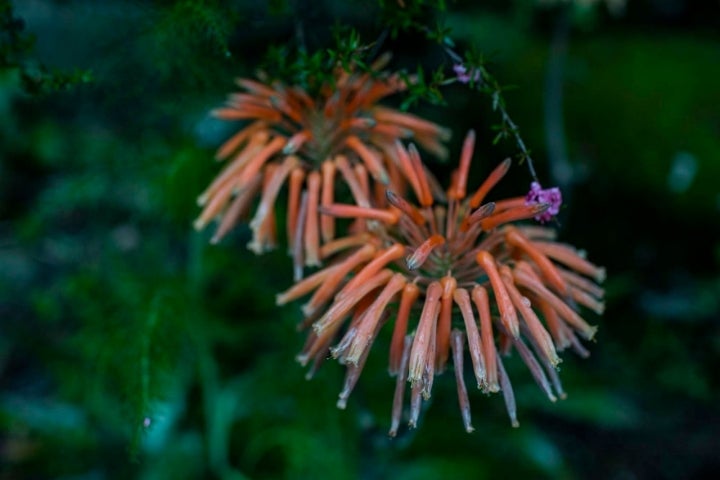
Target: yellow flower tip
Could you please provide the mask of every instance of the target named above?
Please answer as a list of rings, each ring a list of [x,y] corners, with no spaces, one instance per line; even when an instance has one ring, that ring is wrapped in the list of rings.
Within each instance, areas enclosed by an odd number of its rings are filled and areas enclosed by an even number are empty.
[[[473,426],[472,425],[468,425],[465,427],[466,433],[473,433],[475,430]]]
[[[320,267],[323,265],[322,264],[319,258],[312,257],[308,257],[305,263],[305,266],[310,267]]]
[[[508,327],[513,338],[518,339],[520,338],[519,322],[517,320],[517,315],[513,309],[511,312],[509,311],[502,314],[501,319],[504,325]]]
[[[562,363],[562,359],[556,354],[554,350],[553,350],[551,354],[552,356],[548,360],[553,368],[554,368],[559,371],[559,364]]]
[[[308,303],[302,306],[301,305],[301,310],[306,318],[311,316],[316,310],[311,304]]]
[[[312,325],[312,329],[316,335],[321,335],[327,326],[326,323],[328,322],[324,322],[322,321],[326,318],[324,317],[319,320],[313,323]]]
[[[345,410],[347,405],[347,398],[344,398],[342,395],[338,400],[336,404],[337,408],[343,410]]]
[[[441,141],[448,141],[451,139],[452,135],[452,131],[448,128],[442,127],[438,127],[438,136]]]
[[[411,387],[415,387],[420,381],[421,383],[422,375],[418,370],[410,369],[408,376],[408,381],[411,385]]]
[[[309,356],[306,354],[300,354],[296,356],[296,361],[302,365],[303,367],[306,366],[309,360]]]
[[[559,399],[562,400],[566,400],[568,396],[567,393],[563,392],[559,394]]]
[[[204,193],[200,195],[197,198],[196,202],[199,207],[201,207],[205,205],[208,199],[207,194]]]
[[[598,326],[589,326],[588,328],[584,329],[582,333],[583,335],[588,340],[595,341],[595,336],[598,330]]]
[[[449,155],[449,152],[447,148],[443,146],[440,146],[435,149],[434,149],[433,153],[442,161],[446,161]]]
[[[332,347],[329,349],[330,357],[331,355],[333,359],[338,359],[341,353],[341,351],[336,347]],[[343,364],[346,362],[341,361],[339,363]]]
[[[365,342],[365,345],[355,348],[348,352],[344,360],[344,364],[358,367],[363,351],[367,346],[367,342]]]
[[[206,223],[205,219],[199,218],[193,222],[193,226],[196,231],[200,231],[201,230],[205,227]]]
[[[254,239],[247,243],[246,248],[251,251],[257,255],[262,255],[263,253],[274,249],[274,245],[267,244],[263,245],[260,241]]]
[[[493,383],[488,384],[484,390],[485,393],[496,393],[500,391],[500,387],[498,383],[497,382],[493,382]]]
[[[379,182],[385,186],[391,185],[390,184],[390,178],[388,173],[383,169],[378,172],[377,177],[378,182]]]
[[[371,65],[371,69],[375,71],[380,70],[385,67],[389,63],[392,58],[392,52],[383,52]]]
[[[415,134],[413,130],[406,128],[399,128],[400,138],[407,139],[411,139],[415,137]]]
[[[513,420],[511,423],[511,426],[514,428],[519,428],[520,425],[518,421],[517,420]]]
[[[602,283],[605,281],[606,277],[606,269],[603,267],[599,267],[595,275],[595,279],[598,283]]]

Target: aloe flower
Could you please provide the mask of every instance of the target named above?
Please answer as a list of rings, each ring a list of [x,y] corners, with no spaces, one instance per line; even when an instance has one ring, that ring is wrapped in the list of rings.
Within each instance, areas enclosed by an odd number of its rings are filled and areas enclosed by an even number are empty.
[[[311,364],[309,378],[329,354],[348,368],[337,406],[343,409],[361,373],[374,341],[386,323],[393,323],[389,355],[389,373],[397,377],[392,409],[390,435],[396,435],[402,417],[407,382],[410,390],[409,425],[416,427],[423,400],[430,397],[435,376],[446,371],[453,363],[462,419],[467,432],[472,431],[470,403],[463,373],[467,349],[471,366],[478,388],[487,393],[502,392],[512,425],[518,425],[514,394],[500,354],[516,351],[550,401],[565,396],[556,369],[561,357],[557,353],[569,347],[582,356],[588,355],[580,340],[592,340],[597,328],[588,324],[576,310],[581,306],[602,314],[603,290],[596,284],[604,279],[604,270],[587,261],[577,249],[556,241],[553,229],[520,223],[546,211],[551,206],[546,203],[527,204],[524,196],[487,202],[488,195],[510,168],[509,159],[499,164],[478,188],[469,192],[466,187],[476,137],[471,131],[465,140],[458,168],[453,173],[449,188],[443,192],[423,165],[416,149],[396,145],[395,156],[400,171],[415,197],[412,202],[390,189],[371,206],[328,203],[318,208],[323,215],[365,222],[366,230],[330,241],[319,250],[327,265],[276,297],[280,305],[309,295],[302,309],[304,316],[303,327],[311,327],[306,344],[298,358],[302,365]]]
[[[257,197],[261,199],[250,223],[253,236],[248,248],[260,254],[276,245],[275,203],[283,186],[288,184],[287,223],[288,243],[295,259],[296,276],[303,265],[316,266],[320,264],[319,247],[335,238],[335,220],[328,216],[320,216],[319,207],[335,202],[336,179],[347,183],[364,206],[369,206],[371,183],[401,187],[402,177],[393,159],[397,139],[412,139],[433,154],[443,157],[447,153],[441,142],[449,136],[448,131],[426,120],[379,105],[380,100],[407,87],[399,75],[382,72],[389,59],[387,55],[375,62],[367,72],[337,68],[332,82],[327,82],[312,96],[299,87],[276,82],[269,83],[242,78],[236,81],[243,91],[230,95],[225,106],[212,112],[219,119],[242,122],[239,130],[221,146],[216,155],[217,160],[228,162],[224,169],[197,200],[203,209],[194,226],[201,230],[215,217],[220,223],[211,242],[218,242],[246,215]]]

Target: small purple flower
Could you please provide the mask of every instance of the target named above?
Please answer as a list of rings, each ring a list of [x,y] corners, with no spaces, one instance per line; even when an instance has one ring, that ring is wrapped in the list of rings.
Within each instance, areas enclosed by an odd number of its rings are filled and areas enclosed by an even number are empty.
[[[533,218],[543,223],[551,220],[554,216],[558,214],[562,201],[562,197],[560,189],[557,187],[543,189],[538,182],[532,182],[530,190],[526,196],[526,205],[529,205],[543,203],[549,205],[548,209]]]
[[[453,66],[453,71],[455,72],[457,80],[461,83],[466,84],[471,81],[476,82],[480,80],[481,75],[480,71],[474,68],[468,71],[466,66],[460,63],[458,63]]]

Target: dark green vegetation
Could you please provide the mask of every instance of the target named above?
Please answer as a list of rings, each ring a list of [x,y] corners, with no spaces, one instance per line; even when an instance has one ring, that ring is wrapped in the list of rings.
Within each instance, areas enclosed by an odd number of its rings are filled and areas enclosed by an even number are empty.
[[[126,479],[237,478],[702,478],[720,469],[717,400],[720,396],[720,139],[720,44],[717,2],[671,1],[631,2],[623,16],[609,16],[605,8],[561,10],[536,7],[534,1],[447,2],[447,12],[436,13],[439,2],[406,2],[407,12],[390,0],[367,12],[363,2],[271,2],[268,11],[244,1],[114,2],[28,0],[1,7],[0,101],[0,478]],[[518,154],[512,138],[492,145],[500,119],[488,95],[462,85],[439,87],[438,67],[450,76],[452,64],[438,45],[449,31],[460,54],[474,46],[502,86],[507,108],[532,153],[539,177],[548,185],[562,181],[568,203],[561,214],[561,238],[588,250],[591,259],[608,268],[607,311],[603,317],[586,316],[601,328],[588,360],[564,353],[561,374],[569,399],[550,405],[516,357],[507,362],[518,400],[521,429],[511,429],[501,399],[471,392],[475,433],[463,432],[452,374],[437,378],[431,406],[417,430],[390,441],[386,436],[394,381],[386,375],[387,337],[377,344],[345,412],[334,407],[342,381],[342,368],[329,361],[311,383],[293,359],[304,339],[296,331],[297,305],[276,309],[273,295],[291,284],[290,262],[282,249],[258,258],[244,249],[250,233],[242,227],[217,246],[208,246],[209,232],[194,233],[195,199],[216,171],[212,153],[231,130],[205,115],[233,88],[232,79],[268,62],[265,45],[296,52],[299,27],[307,50],[285,73],[293,76],[351,56],[380,36],[388,28],[383,50],[395,51],[393,66],[415,72],[421,64],[427,83],[396,102],[454,129],[453,154],[468,128],[478,130],[477,179],[506,155]],[[564,158],[547,149],[547,132],[560,133],[573,174],[553,181],[550,173]],[[515,195],[527,191],[527,168],[515,166],[507,190]],[[551,62],[560,65],[561,98],[546,83]],[[551,42],[567,48],[559,57],[549,55]],[[333,24],[355,26],[360,40]],[[440,92],[445,105],[430,104]],[[430,165],[442,178],[444,165]]]

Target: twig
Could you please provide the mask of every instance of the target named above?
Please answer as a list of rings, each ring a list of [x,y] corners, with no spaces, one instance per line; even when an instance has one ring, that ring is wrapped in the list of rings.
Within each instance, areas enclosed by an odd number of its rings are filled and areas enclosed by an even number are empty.
[[[385,28],[380,34],[378,38],[374,43],[370,52],[368,58],[372,60],[377,56],[389,33],[389,28]]]
[[[539,182],[530,153],[526,146],[524,141],[520,135],[519,129],[506,110],[504,100],[501,94],[501,89],[496,79],[492,77],[485,67],[483,66],[476,68],[470,68],[469,77],[473,77],[476,72],[480,75],[476,82],[479,88],[485,88],[485,92],[493,98],[493,109],[500,112],[502,122],[504,127],[503,132],[509,130],[513,137],[517,146],[521,152],[523,158],[527,163],[530,174],[534,181]],[[445,46],[444,50],[455,64],[463,65],[463,60],[461,56],[449,47]]]
[[[526,160],[529,171],[534,181],[539,182],[530,154],[529,150],[527,149],[523,140],[519,133],[519,129],[511,118],[502,104],[503,102],[498,102],[498,108],[501,113],[502,119],[505,124],[507,124],[514,137],[516,144],[522,153],[523,159]]]

